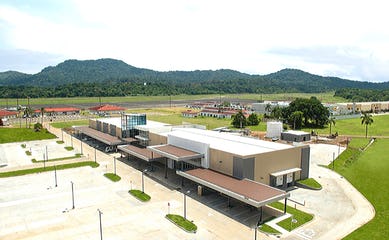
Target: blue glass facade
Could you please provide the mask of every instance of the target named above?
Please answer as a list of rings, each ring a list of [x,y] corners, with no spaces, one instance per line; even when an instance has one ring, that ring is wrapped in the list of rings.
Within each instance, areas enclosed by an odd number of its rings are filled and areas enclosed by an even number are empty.
[[[136,135],[138,135],[138,130],[135,129],[135,126],[142,125],[146,125],[146,114],[122,114],[121,117],[122,137],[125,138],[129,137],[133,137]]]

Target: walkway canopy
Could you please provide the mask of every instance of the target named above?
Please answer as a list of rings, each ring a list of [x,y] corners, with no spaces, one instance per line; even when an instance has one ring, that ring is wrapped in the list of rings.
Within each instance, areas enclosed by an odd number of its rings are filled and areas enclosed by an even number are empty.
[[[153,160],[154,159],[161,158],[162,156],[153,152],[150,150],[146,148],[141,148],[131,145],[122,145],[117,148],[121,151],[134,156],[138,158],[149,162]]]
[[[111,146],[114,146],[125,143],[122,140],[115,136],[105,133],[99,131],[91,128],[87,126],[78,126],[73,128],[79,132],[89,136],[99,141]]]
[[[183,161],[187,160],[198,159],[204,157],[204,154],[199,153],[182,148],[178,147],[168,144],[164,145],[150,146],[147,148],[149,149],[155,153],[159,154],[167,158],[177,161]]]
[[[247,179],[240,180],[208,169],[196,168],[198,169],[189,170],[184,172],[182,171],[177,171],[177,174],[188,179],[198,183],[199,184],[215,190],[228,196],[255,207],[258,208],[271,203],[288,198],[291,194],[264,184],[260,183]]]

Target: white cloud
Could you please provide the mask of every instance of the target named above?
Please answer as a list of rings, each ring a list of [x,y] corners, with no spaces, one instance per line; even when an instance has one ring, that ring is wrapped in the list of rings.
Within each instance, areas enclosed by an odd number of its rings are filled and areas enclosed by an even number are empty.
[[[262,1],[246,0],[242,1],[168,0],[164,1],[154,0],[137,1],[119,0],[108,1],[96,0],[72,1],[67,8],[73,9],[68,18],[65,12],[59,11],[55,21],[46,16],[33,14],[23,9],[0,5],[0,26],[7,25],[8,44],[15,48],[61,55],[67,58],[88,59],[108,57],[121,59],[132,65],[159,70],[184,70],[229,68],[250,73],[267,73],[287,67],[300,68],[316,74],[338,74],[362,80],[388,80],[387,74],[389,55],[389,31],[385,25],[389,20],[389,15],[385,14],[386,5],[385,1],[310,1],[306,0],[288,1]]]

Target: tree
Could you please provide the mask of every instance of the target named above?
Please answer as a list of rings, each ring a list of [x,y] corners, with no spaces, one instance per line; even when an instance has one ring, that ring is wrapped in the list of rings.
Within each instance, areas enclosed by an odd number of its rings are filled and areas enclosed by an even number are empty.
[[[265,112],[267,113],[271,113],[272,109],[272,105],[269,103],[267,103],[265,107]]]
[[[43,119],[45,111],[45,108],[43,107],[42,106],[40,110],[41,114],[41,123],[43,126]]]
[[[290,119],[290,122],[293,122],[293,129],[295,130],[297,126],[297,129],[300,129],[302,127],[303,117],[303,112],[299,111],[296,111],[294,112],[290,115],[289,121]]]
[[[253,113],[249,115],[247,119],[247,125],[252,126],[257,126],[260,122],[260,120],[257,114],[255,113]]]
[[[34,130],[37,132],[42,130],[43,128],[42,124],[38,122],[34,124]]]
[[[332,135],[332,125],[336,126],[335,125],[336,123],[335,119],[336,118],[331,116],[328,120],[328,122],[330,129],[330,135]]]
[[[275,106],[271,111],[271,117],[278,120],[282,119],[283,113],[283,111],[281,107],[279,106]]]
[[[289,104],[289,106],[283,110],[283,115],[285,119],[289,119],[292,113],[300,110],[303,114],[303,122],[305,127],[308,127],[309,125],[313,125],[317,127],[323,127],[328,121],[329,114],[329,110],[321,104],[321,103],[316,97],[312,97],[309,99],[301,98],[297,98]]]
[[[361,122],[362,125],[365,124],[365,129],[366,127],[365,134],[365,138],[367,138],[368,129],[368,125],[371,125],[373,123],[373,119],[371,114],[365,113],[361,116],[362,121]]]
[[[236,128],[242,128],[246,126],[247,125],[247,121],[246,118],[243,113],[242,110],[238,110],[240,111],[236,114],[232,116],[232,120],[231,124]]]

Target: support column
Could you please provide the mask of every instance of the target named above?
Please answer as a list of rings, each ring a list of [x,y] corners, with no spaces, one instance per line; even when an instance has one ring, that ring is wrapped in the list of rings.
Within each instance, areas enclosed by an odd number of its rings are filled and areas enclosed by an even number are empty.
[[[284,207],[284,214],[286,214],[287,198],[285,198]]]
[[[260,213],[259,224],[262,224],[263,212],[263,208],[261,205],[260,209]]]
[[[168,164],[168,160],[169,159],[165,158],[165,177],[167,180],[167,172]]]

